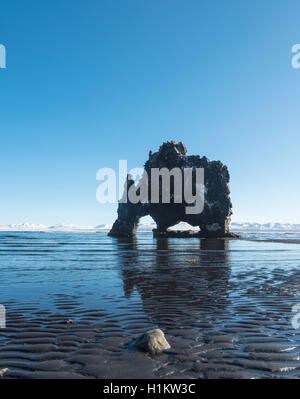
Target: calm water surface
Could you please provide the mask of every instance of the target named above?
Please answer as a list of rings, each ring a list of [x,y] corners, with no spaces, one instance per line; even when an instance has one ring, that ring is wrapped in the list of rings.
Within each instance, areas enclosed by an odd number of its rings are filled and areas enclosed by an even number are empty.
[[[112,238],[103,233],[14,233],[0,232],[0,302],[7,308],[7,329],[0,329],[0,368],[9,367],[6,378],[135,378],[300,378],[300,329],[296,330],[291,323],[293,305],[300,303],[300,244],[236,240],[154,239],[150,233],[139,233],[135,240]],[[155,358],[134,350],[128,343],[142,332],[155,327],[162,328],[172,347],[166,354]],[[248,234],[249,239],[300,239],[299,234]]]

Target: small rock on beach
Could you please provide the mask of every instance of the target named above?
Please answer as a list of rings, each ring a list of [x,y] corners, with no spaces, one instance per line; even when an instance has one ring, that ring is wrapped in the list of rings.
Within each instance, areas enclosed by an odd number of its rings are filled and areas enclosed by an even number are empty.
[[[149,353],[153,355],[161,353],[166,350],[171,348],[170,344],[168,343],[162,330],[158,329],[154,329],[148,331],[142,335],[136,340],[135,345],[136,347],[144,350]]]
[[[10,370],[7,368],[2,368],[4,369],[0,369],[0,378],[4,377],[5,373],[6,373]]]

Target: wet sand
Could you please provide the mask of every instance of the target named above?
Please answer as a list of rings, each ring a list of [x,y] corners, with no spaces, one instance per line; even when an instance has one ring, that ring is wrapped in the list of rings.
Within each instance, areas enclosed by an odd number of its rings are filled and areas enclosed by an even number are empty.
[[[293,305],[300,303],[300,246],[277,242],[260,242],[237,240],[207,240],[191,239],[186,243],[179,239],[153,239],[150,234],[140,234],[136,240],[115,239],[99,234],[2,234],[0,238],[0,302],[7,307],[7,329],[0,329],[0,368],[10,369],[3,378],[300,378],[300,331],[293,328],[291,321]],[[141,333],[155,327],[162,328],[172,348],[161,356],[153,357],[133,349],[128,343]]]

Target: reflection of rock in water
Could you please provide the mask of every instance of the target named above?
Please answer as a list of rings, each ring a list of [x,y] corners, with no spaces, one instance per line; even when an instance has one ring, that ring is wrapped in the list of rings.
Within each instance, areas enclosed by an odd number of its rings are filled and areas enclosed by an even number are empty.
[[[203,313],[221,311],[225,309],[227,301],[230,272],[228,254],[228,240],[216,239],[200,240],[200,249],[194,242],[192,246],[183,245],[175,240],[165,238],[157,240],[156,249],[139,247],[138,241],[130,239],[118,239],[117,243],[120,260],[120,268],[123,280],[125,297],[130,297],[135,287],[142,298],[144,310],[155,324],[175,324],[184,318],[190,322]],[[187,261],[192,258],[196,260],[192,265]]]
[[[136,272],[137,264],[137,252],[136,237],[125,238],[119,237],[115,241],[117,245],[117,252],[120,258],[120,264],[123,282],[124,294],[126,298],[130,297],[134,289],[135,285]]]

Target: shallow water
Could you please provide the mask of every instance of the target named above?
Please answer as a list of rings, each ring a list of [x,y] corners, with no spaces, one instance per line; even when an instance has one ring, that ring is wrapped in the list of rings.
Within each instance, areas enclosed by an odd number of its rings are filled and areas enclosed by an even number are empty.
[[[261,242],[239,240],[155,239],[148,233],[141,233],[133,240],[111,238],[102,233],[12,233],[0,232],[0,301],[7,309],[7,329],[0,329],[0,368],[9,368],[5,378],[27,377],[32,378],[253,378],[300,378],[300,329],[294,329],[291,322],[293,305],[300,303],[300,244]],[[172,348],[160,357],[153,358],[126,345],[135,337],[154,326],[164,330]],[[299,234],[290,235],[247,233],[250,239],[299,239]]]

